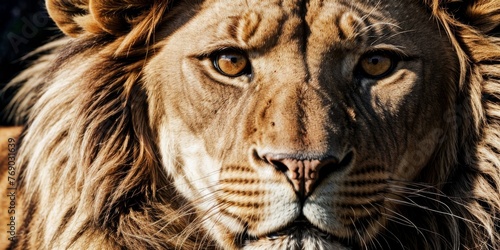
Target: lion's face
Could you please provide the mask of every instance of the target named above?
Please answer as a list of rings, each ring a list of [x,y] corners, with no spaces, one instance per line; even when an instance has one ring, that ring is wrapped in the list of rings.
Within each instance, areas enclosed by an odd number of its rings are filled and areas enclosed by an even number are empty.
[[[207,230],[226,248],[261,249],[289,248],[318,249],[347,248],[352,245],[369,245],[370,240],[383,231],[388,220],[398,220],[397,207],[405,201],[397,191],[416,178],[443,146],[440,139],[452,121],[447,120],[446,114],[454,102],[457,61],[447,38],[422,5],[410,0],[393,0],[374,6],[360,0],[350,2],[338,1],[225,1],[205,1],[200,5],[189,4],[193,11],[170,12],[171,20],[159,27],[156,44],[163,47],[149,62],[145,69],[147,77],[144,84],[148,94],[152,126],[156,128],[161,153],[166,170],[175,180],[175,186],[197,209]]]
[[[498,0],[380,0],[278,0],[268,1],[246,0],[47,0],[47,10],[60,29],[72,38],[59,39],[39,49],[42,58],[10,83],[21,88],[14,98],[15,112],[29,117],[16,156],[19,214],[19,240],[9,246],[16,249],[291,249],[500,249],[500,53]]]

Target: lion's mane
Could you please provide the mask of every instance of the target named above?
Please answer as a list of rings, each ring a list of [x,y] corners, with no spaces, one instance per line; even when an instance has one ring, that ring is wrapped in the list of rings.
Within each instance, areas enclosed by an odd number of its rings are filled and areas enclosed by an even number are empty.
[[[147,107],[145,93],[140,82],[141,68],[156,48],[154,44],[144,46],[152,41],[151,34],[169,5],[168,1],[154,1],[154,4],[136,1],[137,6],[147,6],[155,10],[142,13],[129,21],[134,23],[134,27],[118,37],[104,34],[100,27],[95,27],[97,35],[90,35],[72,39],[61,39],[39,49],[38,53],[44,54],[35,65],[18,76],[11,84],[23,84],[12,105],[18,117],[27,116],[28,124],[22,138],[24,142],[19,155],[21,193],[23,198],[24,218],[19,239],[14,246],[20,249],[35,247],[52,250],[65,244],[78,249],[82,247],[111,248],[130,246],[140,246],[144,248],[169,249],[177,248],[194,249],[201,245],[210,248],[209,240],[203,238],[203,229],[193,221],[193,210],[173,188],[171,178],[162,173],[153,129],[157,124],[147,116],[159,111]],[[101,49],[101,56],[91,67],[80,69],[85,77],[79,82],[53,79],[55,73],[64,68],[76,57],[86,57],[91,50]],[[41,203],[60,203],[60,218],[55,218]],[[28,235],[41,236],[52,229],[51,239],[45,238],[45,242],[30,242]],[[63,26],[63,31],[79,33],[81,28]],[[51,8],[54,19],[58,18],[57,9],[69,6],[56,6]],[[95,25],[86,19],[92,18],[87,15],[78,18],[87,25]],[[78,196],[68,196],[67,190],[78,190]],[[66,228],[72,224],[74,230],[69,235]],[[33,217],[37,212],[43,217]],[[89,11],[83,9],[73,11]]]
[[[458,130],[457,139],[447,135],[441,138],[448,147],[451,159],[438,158],[434,161],[452,162],[439,169],[425,169],[416,181],[439,183],[440,191],[422,189],[422,193],[408,199],[409,205],[404,207],[402,212],[410,220],[416,223],[415,228],[421,229],[415,234],[424,234],[422,238],[413,236],[406,230],[402,230],[405,236],[398,234],[399,238],[408,245],[419,245],[426,249],[496,249],[500,247],[500,62],[500,40],[498,36],[500,25],[499,1],[472,1],[468,3],[448,1],[425,0],[430,9],[447,34],[456,52],[460,65],[459,93],[456,109],[445,114],[454,128]],[[423,238],[426,242],[419,242]]]
[[[163,21],[163,17],[173,5],[168,1],[149,1],[127,0],[133,10],[113,10],[116,0],[105,6],[90,6],[102,10],[97,13],[83,7],[70,10],[80,14],[76,20],[64,20],[67,16],[59,13],[65,9],[64,1],[50,1],[57,4],[47,5],[54,19],[59,22],[62,30],[76,38],[59,40],[41,50],[46,54],[37,63],[14,80],[12,84],[23,84],[14,102],[16,114],[26,114],[28,121],[22,139],[19,161],[24,221],[14,248],[23,249],[38,246],[48,249],[64,246],[83,247],[116,247],[141,246],[145,249],[159,248],[178,249],[215,248],[215,244],[205,232],[191,206],[175,189],[172,178],[164,173],[157,147],[159,123],[155,118],[161,110],[156,107],[148,107],[142,68],[160,46],[155,37],[155,30]],[[408,204],[397,211],[414,224],[413,228],[390,222],[387,229],[403,246],[421,249],[500,249],[500,38],[500,2],[483,0],[463,2],[452,1],[424,0],[423,2],[449,37],[460,63],[459,104],[447,114],[459,133],[455,137],[443,132],[442,139],[447,146],[446,159],[438,158],[433,161],[451,163],[440,169],[424,169],[414,183],[439,183],[440,187],[414,186],[422,190],[407,198]],[[126,16],[117,23],[105,19],[105,14],[126,12]],[[59,73],[67,67],[79,68],[81,72],[76,76]],[[94,57],[91,65],[78,65],[79,58]],[[47,204],[58,204],[59,212],[56,216]],[[105,20],[99,23],[91,20],[100,18]],[[93,55],[93,51],[100,51],[98,57]],[[44,239],[33,243],[32,239]]]

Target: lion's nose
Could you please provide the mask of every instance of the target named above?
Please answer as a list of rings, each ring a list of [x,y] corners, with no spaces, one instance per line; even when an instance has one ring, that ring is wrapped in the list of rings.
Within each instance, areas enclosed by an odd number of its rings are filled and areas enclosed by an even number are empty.
[[[292,157],[284,155],[280,155],[266,154],[264,157],[266,161],[270,163],[285,174],[291,182],[298,195],[302,198],[309,196],[320,181],[328,175],[328,173],[335,170],[334,168],[338,167],[338,159],[331,157],[324,159],[301,159],[298,157]],[[331,168],[330,171],[319,171],[324,168]]]

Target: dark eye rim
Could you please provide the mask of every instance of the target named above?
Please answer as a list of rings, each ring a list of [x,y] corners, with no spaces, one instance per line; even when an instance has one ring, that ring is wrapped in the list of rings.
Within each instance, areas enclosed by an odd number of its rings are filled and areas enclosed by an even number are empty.
[[[224,49],[218,50],[210,54],[209,57],[211,61],[213,66],[218,73],[224,76],[232,78],[236,78],[245,75],[251,75],[252,73],[252,68],[250,60],[247,53],[244,51],[240,49],[232,48],[226,48]],[[233,75],[228,74],[223,71],[220,67],[217,59],[223,54],[227,54],[230,53],[235,53],[243,55],[246,59],[247,60],[247,64],[243,70],[237,74]]]
[[[396,68],[400,61],[404,60],[404,56],[403,56],[398,53],[393,51],[381,50],[374,50],[363,54],[359,59],[356,68],[356,75],[361,78],[366,78],[375,80],[379,80],[387,77],[393,74]],[[383,56],[388,58],[391,60],[391,64],[388,70],[387,69],[384,73],[377,75],[372,75],[365,72],[361,65],[361,61],[365,58],[371,57],[374,56]]]

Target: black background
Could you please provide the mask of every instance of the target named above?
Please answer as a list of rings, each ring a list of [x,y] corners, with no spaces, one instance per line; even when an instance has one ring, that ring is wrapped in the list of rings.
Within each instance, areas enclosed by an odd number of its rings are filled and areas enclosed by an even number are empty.
[[[30,63],[34,59],[22,60],[24,56],[38,47],[57,37],[61,34],[47,14],[43,0],[1,0],[0,9],[0,89],[3,89],[6,84],[17,74]],[[5,108],[14,90],[8,90],[0,95],[0,125],[11,125],[5,118]]]

